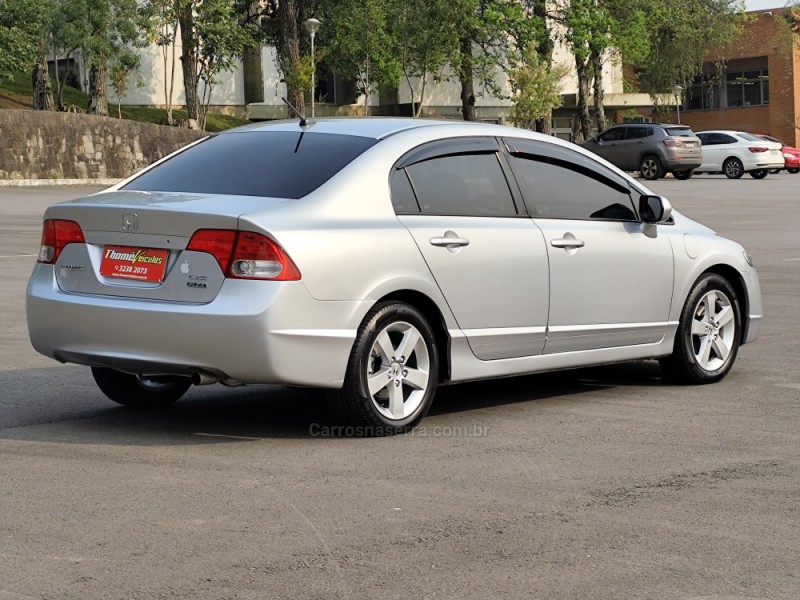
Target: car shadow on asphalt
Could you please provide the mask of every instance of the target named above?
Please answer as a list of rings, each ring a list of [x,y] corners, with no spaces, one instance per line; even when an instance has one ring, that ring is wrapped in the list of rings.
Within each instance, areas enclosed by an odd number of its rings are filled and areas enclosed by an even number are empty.
[[[13,382],[28,381],[28,387],[21,393],[16,391],[0,400],[0,440],[8,439],[40,442],[123,445],[180,445],[213,444],[274,438],[319,439],[319,428],[337,424],[323,395],[316,391],[264,385],[229,388],[220,385],[193,387],[182,400],[169,408],[156,410],[134,410],[114,405],[97,390],[87,369],[76,367],[0,372],[0,389],[20,390]],[[440,387],[428,416],[436,419],[439,424],[446,423],[448,415],[474,411],[476,422],[480,423],[480,411],[500,406],[527,403],[534,411],[538,402],[547,401],[568,404],[590,401],[593,392],[610,388],[666,386],[657,363],[652,360],[622,364],[458,384]],[[36,387],[29,385],[32,378],[38,381]]]

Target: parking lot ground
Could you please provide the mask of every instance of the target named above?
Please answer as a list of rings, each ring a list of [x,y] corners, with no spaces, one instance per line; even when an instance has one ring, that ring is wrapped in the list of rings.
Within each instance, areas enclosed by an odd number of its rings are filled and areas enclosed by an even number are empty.
[[[652,189],[670,198],[677,209],[743,243],[754,257],[761,278],[766,316],[759,341],[742,348],[732,373],[719,384],[697,387],[666,384],[655,362],[639,362],[441,388],[429,417],[415,433],[381,440],[324,437],[325,409],[316,396],[270,386],[193,388],[174,408],[158,413],[125,410],[104,399],[85,368],[57,364],[37,355],[28,344],[24,315],[24,288],[39,245],[41,214],[47,204],[91,191],[72,188],[0,188],[0,600],[41,599],[487,598],[688,599],[800,598],[800,432],[800,341],[800,175],[779,174],[760,181],[709,176],[653,182]]]

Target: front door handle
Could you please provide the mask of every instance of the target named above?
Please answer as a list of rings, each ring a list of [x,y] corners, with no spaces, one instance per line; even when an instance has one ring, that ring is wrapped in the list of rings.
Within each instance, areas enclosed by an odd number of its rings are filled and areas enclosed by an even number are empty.
[[[580,240],[573,237],[566,237],[564,238],[551,240],[550,244],[554,247],[559,248],[582,248],[585,244],[583,240]]]

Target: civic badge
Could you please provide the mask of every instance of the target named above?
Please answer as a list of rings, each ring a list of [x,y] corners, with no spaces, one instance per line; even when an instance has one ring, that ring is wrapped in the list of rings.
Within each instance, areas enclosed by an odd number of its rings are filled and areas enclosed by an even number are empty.
[[[128,231],[134,231],[138,230],[138,217],[136,213],[123,213],[122,218],[122,224],[123,230]]]

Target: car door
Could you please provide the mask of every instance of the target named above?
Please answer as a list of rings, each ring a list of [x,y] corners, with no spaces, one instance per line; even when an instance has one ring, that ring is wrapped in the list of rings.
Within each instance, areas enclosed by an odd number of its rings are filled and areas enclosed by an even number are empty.
[[[634,171],[640,169],[640,160],[645,151],[645,143],[648,137],[652,136],[654,130],[652,126],[640,125],[630,125],[624,128],[625,132],[625,136],[618,142],[616,148],[617,154],[617,158],[614,164],[620,168],[627,171]]]
[[[727,157],[731,142],[735,143],[735,139],[724,134],[712,132],[704,132],[697,135],[701,139],[703,162],[698,170],[705,171],[722,171],[724,159]]]
[[[625,134],[626,127],[614,127],[598,135],[590,145],[586,145],[586,148],[602,157],[616,166],[620,166],[620,149],[619,145]]]
[[[548,257],[542,232],[517,206],[521,201],[514,198],[502,167],[498,142],[493,138],[472,138],[427,145],[413,152],[399,163],[391,177],[392,198],[398,218],[410,232],[476,357],[487,360],[536,355],[541,353],[544,346],[548,313]]]
[[[660,235],[659,229],[668,225],[645,224],[638,219],[627,180],[589,158],[566,148],[543,142],[512,139],[507,141],[512,168],[530,213],[544,234],[550,265],[550,309],[545,354],[659,342],[665,334],[672,297],[674,270],[671,244],[665,235]]]

